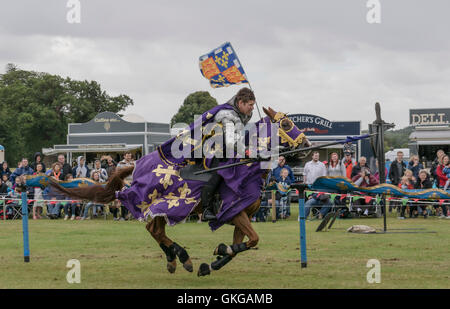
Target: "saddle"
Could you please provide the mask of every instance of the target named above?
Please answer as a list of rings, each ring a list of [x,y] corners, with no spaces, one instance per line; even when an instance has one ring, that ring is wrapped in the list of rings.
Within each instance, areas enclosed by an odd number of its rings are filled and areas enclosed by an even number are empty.
[[[200,160],[198,160],[192,161],[186,166],[180,169],[180,177],[186,180],[195,180],[199,181],[208,182],[212,176],[213,173],[206,173],[195,175],[194,173],[205,169],[203,163],[204,159]],[[216,160],[212,160],[212,165],[209,167],[217,167],[220,161]]]

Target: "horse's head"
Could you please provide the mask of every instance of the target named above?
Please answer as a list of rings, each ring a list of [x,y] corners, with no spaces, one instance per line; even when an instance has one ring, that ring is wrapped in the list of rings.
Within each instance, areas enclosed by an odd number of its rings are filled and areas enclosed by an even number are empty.
[[[271,107],[267,109],[263,107],[264,112],[270,119],[272,123],[277,123],[279,127],[278,129],[279,143],[280,145],[291,149],[302,148],[306,147],[311,146],[311,143],[295,124],[294,124],[292,120],[288,118],[286,114],[279,112],[274,111]],[[300,158],[306,157],[309,153],[300,154]]]

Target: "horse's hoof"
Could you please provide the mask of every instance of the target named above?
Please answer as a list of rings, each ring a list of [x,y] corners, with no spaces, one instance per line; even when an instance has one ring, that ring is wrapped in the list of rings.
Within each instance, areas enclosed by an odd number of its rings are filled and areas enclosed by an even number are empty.
[[[218,245],[219,246],[215,248],[213,255],[217,255],[221,256],[228,255],[227,248],[228,250],[228,246],[222,243]]]
[[[211,271],[210,272],[210,268],[208,264],[204,263],[202,263],[199,268],[197,276],[198,274],[199,278],[200,276],[204,276],[209,275]]]
[[[189,272],[193,272],[193,265],[190,259],[183,264],[184,269],[188,271]]]
[[[169,272],[170,273],[175,273],[176,269],[176,262],[175,260],[172,262],[168,262],[167,265],[167,269]]]

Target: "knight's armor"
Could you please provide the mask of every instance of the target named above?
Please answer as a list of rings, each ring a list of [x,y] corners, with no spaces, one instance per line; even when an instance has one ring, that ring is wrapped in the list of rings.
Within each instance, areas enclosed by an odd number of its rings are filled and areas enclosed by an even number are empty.
[[[213,122],[221,124],[224,136],[224,143],[225,149],[232,149],[234,154],[237,149],[244,149],[244,143],[243,128],[249,121],[252,115],[247,116],[239,111],[236,100],[236,95],[225,104],[231,105],[234,109],[223,109],[216,113]],[[216,219],[213,210],[213,201],[215,193],[223,178],[215,170],[212,175],[210,179],[204,186],[202,189],[201,199],[204,211],[202,220],[207,221]],[[223,156],[226,157],[226,152],[224,151]],[[213,159],[217,161],[217,158]]]

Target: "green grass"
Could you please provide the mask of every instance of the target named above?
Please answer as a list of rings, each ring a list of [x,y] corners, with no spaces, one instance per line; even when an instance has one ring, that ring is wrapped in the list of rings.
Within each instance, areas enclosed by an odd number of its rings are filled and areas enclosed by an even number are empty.
[[[436,218],[399,220],[394,217],[388,217],[388,228],[424,228],[438,233],[406,234],[387,234],[367,235],[346,233],[345,229],[354,224],[364,224],[382,229],[382,219],[363,219],[337,220],[331,231],[314,233],[319,221],[306,222],[307,232],[308,268],[300,269],[299,232],[298,222],[294,219],[275,223],[255,223],[254,226],[260,237],[258,249],[241,253],[221,270],[206,277],[197,278],[196,271],[201,262],[213,262],[212,250],[221,242],[230,243],[232,239],[233,227],[225,226],[213,233],[208,230],[206,224],[188,223],[167,229],[169,237],[186,247],[194,263],[194,273],[188,273],[179,265],[175,274],[169,274],[165,268],[165,256],[140,222],[118,222],[102,219],[86,221],[42,220],[30,221],[30,239],[31,263],[23,263],[22,232],[22,221],[0,221],[0,261],[2,268],[0,275],[0,288],[296,288],[450,288],[450,220]],[[81,284],[68,284],[66,280],[67,271],[66,264],[69,259],[78,259],[81,263]],[[367,261],[374,258],[381,262],[381,284],[370,284],[366,282]]]

